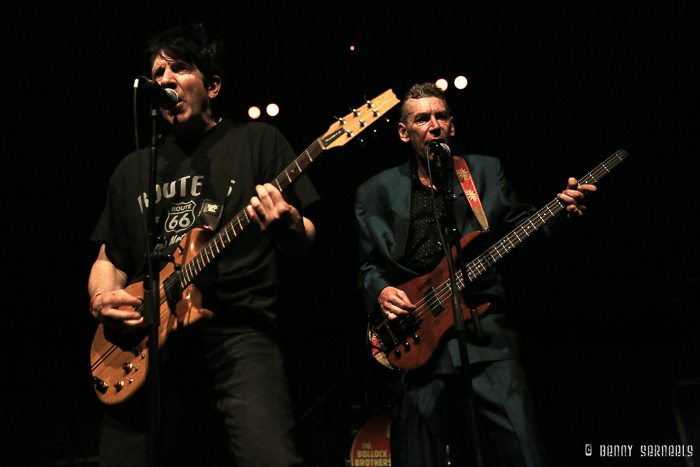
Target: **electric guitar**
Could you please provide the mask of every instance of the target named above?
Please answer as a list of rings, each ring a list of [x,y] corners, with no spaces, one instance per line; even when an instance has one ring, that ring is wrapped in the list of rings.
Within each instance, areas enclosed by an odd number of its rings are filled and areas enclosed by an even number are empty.
[[[159,348],[165,344],[168,335],[182,326],[187,326],[202,318],[212,318],[214,314],[202,307],[202,295],[195,284],[196,280],[208,265],[251,223],[244,208],[228,223],[214,235],[203,229],[192,229],[181,241],[172,261],[160,271],[160,307]],[[132,396],[145,383],[148,367],[148,357],[147,332],[129,332],[117,330],[100,324],[94,337],[91,349],[91,371],[95,391],[99,399],[106,404],[118,404]],[[330,126],[326,133],[319,137],[280,174],[271,183],[282,192],[327,149],[344,145],[378,119],[399,102],[391,89],[372,100],[367,102]],[[136,297],[144,297],[143,281],[129,286],[124,290]]]
[[[434,270],[423,276],[415,278],[396,287],[405,292],[409,300],[416,306],[416,310],[392,320],[385,319],[376,324],[370,324],[368,328],[368,338],[372,356],[381,364],[391,369],[412,370],[425,365],[433,356],[444,340],[446,334],[454,325],[451,287],[446,257]],[[549,203],[480,255],[466,265],[467,281],[472,282],[522,242],[562,211],[566,205],[556,198]],[[594,184],[625,159],[629,154],[623,150],[619,150],[601,164],[580,179],[578,184]],[[482,232],[475,231],[461,239],[460,246],[463,250]],[[466,306],[464,299],[460,297],[464,320],[471,320],[473,311]],[[456,274],[459,291],[465,289],[465,279],[460,268]],[[492,307],[492,303],[485,303],[476,308],[480,316],[488,312]],[[458,262],[457,250],[453,247],[452,252],[453,261]]]

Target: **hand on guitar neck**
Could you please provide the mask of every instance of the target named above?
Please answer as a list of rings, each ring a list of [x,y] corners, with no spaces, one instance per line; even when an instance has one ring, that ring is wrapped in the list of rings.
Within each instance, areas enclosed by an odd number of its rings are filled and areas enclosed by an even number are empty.
[[[269,183],[255,187],[258,196],[252,198],[250,204],[246,209],[250,221],[258,226],[262,230],[270,233],[280,250],[292,254],[301,254],[312,244],[315,237],[315,227],[310,220],[302,216],[298,210],[292,205],[287,203],[280,192],[274,185]]]
[[[568,218],[578,217],[583,215],[583,213],[586,209],[586,194],[594,192],[598,189],[595,185],[587,184],[579,185],[577,179],[570,177],[567,182],[567,188],[556,196],[557,198],[565,204],[565,216]]]

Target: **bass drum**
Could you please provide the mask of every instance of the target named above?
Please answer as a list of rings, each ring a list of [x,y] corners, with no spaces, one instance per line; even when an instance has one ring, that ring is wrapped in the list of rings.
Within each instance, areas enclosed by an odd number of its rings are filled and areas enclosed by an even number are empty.
[[[350,466],[391,466],[390,439],[390,431],[391,417],[389,412],[385,412],[368,421],[358,432],[353,442],[350,453]]]

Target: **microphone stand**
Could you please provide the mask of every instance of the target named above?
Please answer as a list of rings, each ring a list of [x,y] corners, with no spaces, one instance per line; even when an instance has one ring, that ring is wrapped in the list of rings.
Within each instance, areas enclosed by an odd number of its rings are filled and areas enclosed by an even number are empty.
[[[439,183],[435,184],[443,199],[443,221],[442,226],[436,210],[436,217],[442,245],[445,252],[449,274],[454,326],[457,337],[461,363],[460,372],[464,389],[468,430],[470,434],[473,447],[474,465],[478,467],[482,467],[483,462],[480,444],[480,438],[476,421],[473,392],[466,339],[466,330],[460,297],[460,290],[456,275],[455,266],[451,252],[452,248],[456,250],[462,274],[463,286],[475,323],[478,342],[483,341],[483,333],[478,313],[473,305],[468,285],[469,280],[466,271],[460,243],[460,238],[456,228],[456,221],[454,213],[453,202],[456,197],[452,190],[452,175],[455,169],[451,158],[448,152],[443,162],[441,154],[434,154],[434,157]],[[428,154],[428,168],[432,165]],[[429,172],[432,186],[432,174]]]
[[[144,283],[144,322],[148,330],[148,342],[149,395],[149,426],[148,465],[155,467],[159,465],[159,452],[161,433],[161,422],[159,352],[160,301],[159,274],[159,256],[156,250],[155,219],[156,181],[156,169],[157,161],[156,156],[158,135],[157,130],[157,109],[152,106],[151,111],[152,132],[150,149],[149,176],[147,218],[147,277]]]

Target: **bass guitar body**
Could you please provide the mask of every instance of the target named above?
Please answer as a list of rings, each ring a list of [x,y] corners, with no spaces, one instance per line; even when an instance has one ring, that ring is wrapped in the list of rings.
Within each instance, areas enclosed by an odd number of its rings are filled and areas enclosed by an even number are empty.
[[[409,370],[417,369],[431,360],[442,344],[448,331],[454,327],[453,306],[447,261],[443,259],[435,269],[429,273],[397,286],[397,288],[404,291],[411,302],[417,306],[416,310],[393,320],[384,319],[376,325],[370,325],[369,336],[374,358],[385,366],[396,369]],[[459,294],[464,321],[472,320],[472,310],[467,307],[461,294]],[[461,239],[462,250],[481,232],[474,232]],[[493,306],[490,302],[477,307],[478,315],[483,315]],[[464,285],[459,274],[458,285],[461,291]],[[457,261],[457,251],[453,248],[453,261]]]
[[[132,396],[145,383],[148,367],[148,335],[146,331],[123,331],[100,324],[94,336],[91,348],[91,369],[94,388],[99,399],[106,404],[115,404],[120,403]],[[180,291],[175,283],[180,278],[174,273],[191,260],[207,242],[210,236],[208,231],[201,229],[194,229],[184,237],[173,257],[174,261],[168,264],[160,271],[159,326],[159,349],[164,345],[169,334],[182,326],[187,326],[202,318],[212,318],[213,314],[202,307],[202,296],[196,285],[190,284]],[[144,296],[144,282],[130,284],[125,290],[130,294],[143,300]],[[143,305],[137,310],[142,311]]]

